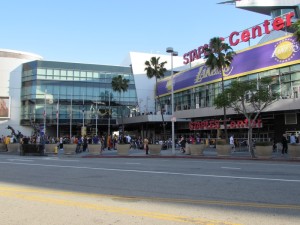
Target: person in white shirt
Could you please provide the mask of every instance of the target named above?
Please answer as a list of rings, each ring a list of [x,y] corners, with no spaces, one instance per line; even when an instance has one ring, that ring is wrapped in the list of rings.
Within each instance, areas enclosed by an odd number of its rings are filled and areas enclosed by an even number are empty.
[[[292,144],[296,143],[296,138],[294,133],[292,133],[292,135],[290,137],[290,143]]]
[[[235,151],[235,148],[234,139],[233,135],[231,135],[229,140],[230,142],[231,147],[232,145],[232,150]]]

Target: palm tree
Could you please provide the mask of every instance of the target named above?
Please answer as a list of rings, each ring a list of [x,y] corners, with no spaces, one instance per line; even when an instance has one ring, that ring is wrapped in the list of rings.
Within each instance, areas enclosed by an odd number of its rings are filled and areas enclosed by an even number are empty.
[[[292,27],[294,31],[293,35],[296,39],[297,42],[300,43],[300,20],[297,20],[292,26]]]
[[[122,92],[126,92],[128,89],[129,84],[129,80],[124,78],[120,75],[119,75],[115,77],[114,76],[111,83],[113,92],[114,91],[119,92],[119,104],[121,107],[121,94]],[[124,136],[123,116],[123,109],[121,109],[122,125],[122,132]]]
[[[225,43],[223,38],[217,37],[215,37],[210,39],[209,43],[209,47],[205,50],[206,54],[205,58],[207,59],[205,63],[206,66],[210,68],[211,71],[215,69],[217,69],[221,71],[221,75],[222,81],[221,83],[222,87],[222,92],[224,92],[224,69],[229,66],[231,65],[234,55],[236,54],[230,46],[226,43]],[[228,135],[226,123],[227,122],[226,107],[223,107],[223,110],[224,116],[223,120],[225,135],[226,142],[228,142]]]
[[[158,79],[159,79],[163,78],[166,71],[168,71],[164,67],[167,62],[166,61],[164,62],[159,63],[160,57],[151,57],[150,61],[146,61],[145,64],[146,67],[145,68],[146,74],[149,79],[151,79],[154,77],[155,77],[156,85],[156,89],[157,93],[158,103],[160,107],[163,125],[164,139],[166,136],[165,125],[164,118],[162,110],[162,107],[160,102],[160,98],[158,94],[157,85]]]

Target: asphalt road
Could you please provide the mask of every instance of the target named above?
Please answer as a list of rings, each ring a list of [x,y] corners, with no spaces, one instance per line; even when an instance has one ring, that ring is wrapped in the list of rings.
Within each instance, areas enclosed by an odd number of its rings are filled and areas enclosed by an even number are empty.
[[[0,155],[0,216],[1,224],[9,225],[62,224],[160,224],[266,224],[280,225],[299,224],[300,218],[300,164],[291,162],[268,162],[227,160],[138,158],[100,158],[44,157],[5,155]]]

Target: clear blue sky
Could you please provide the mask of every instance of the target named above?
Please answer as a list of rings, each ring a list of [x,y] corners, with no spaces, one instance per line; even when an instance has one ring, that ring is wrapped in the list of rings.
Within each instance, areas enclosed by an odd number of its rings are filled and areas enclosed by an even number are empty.
[[[0,48],[29,52],[41,55],[45,60],[99,64],[119,65],[130,51],[153,53],[165,53],[166,47],[172,46],[181,55],[208,42],[210,38],[217,36],[227,37],[233,31],[241,31],[262,22],[271,17],[238,9],[233,5],[223,5],[215,4],[223,0],[153,0],[149,1],[141,0],[53,0],[2,0],[0,4],[1,12],[0,28],[1,26]]]

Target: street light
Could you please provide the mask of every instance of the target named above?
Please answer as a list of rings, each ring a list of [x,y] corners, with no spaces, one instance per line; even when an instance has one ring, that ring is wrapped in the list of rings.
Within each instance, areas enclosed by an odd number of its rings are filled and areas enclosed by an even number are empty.
[[[44,116],[43,120],[44,132],[44,138],[46,135],[46,111],[47,105],[46,107],[47,94],[47,90],[46,88],[44,95],[44,112],[43,116]]]
[[[172,47],[168,47],[166,50],[167,53],[171,53],[171,108],[172,108],[171,112],[172,116],[171,120],[172,126],[172,154],[176,155],[175,154],[175,129],[174,125],[175,121],[174,112],[174,91],[173,68],[173,56],[178,56],[178,52],[174,51]]]

